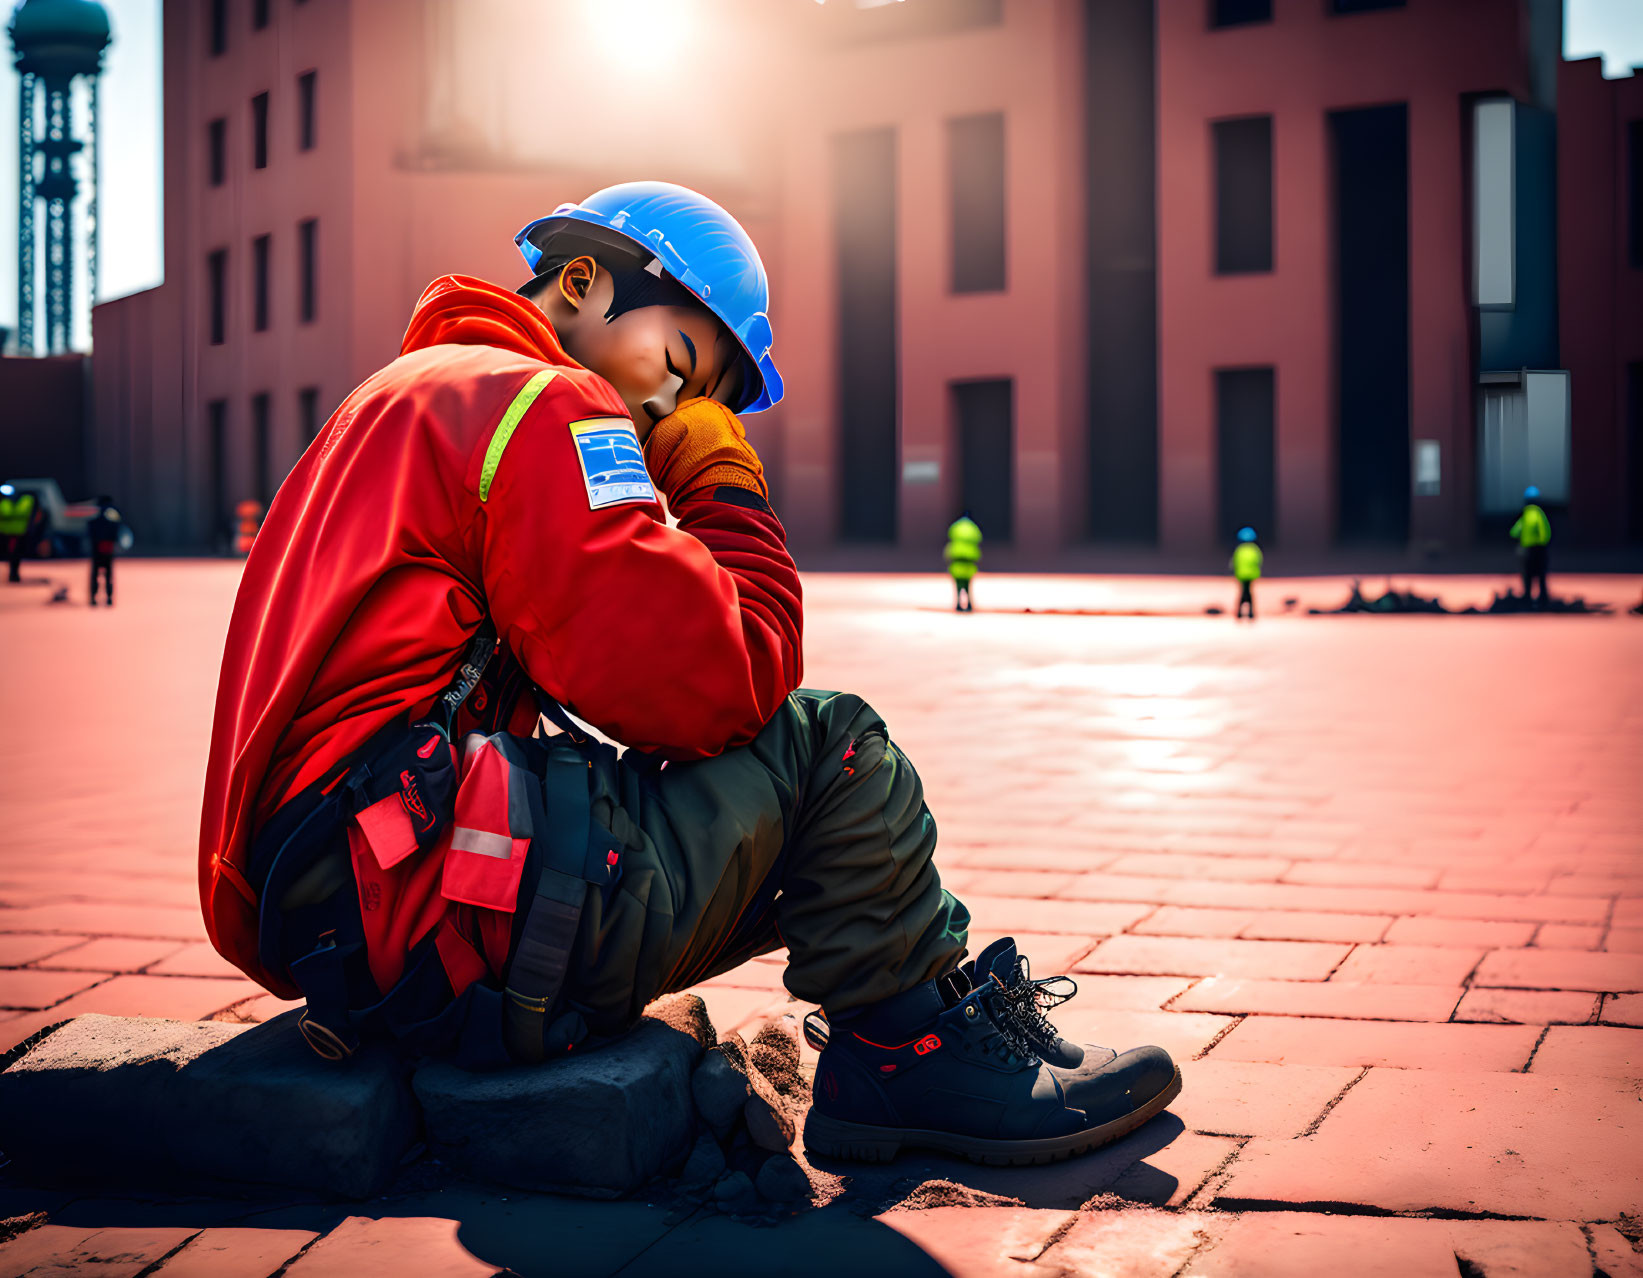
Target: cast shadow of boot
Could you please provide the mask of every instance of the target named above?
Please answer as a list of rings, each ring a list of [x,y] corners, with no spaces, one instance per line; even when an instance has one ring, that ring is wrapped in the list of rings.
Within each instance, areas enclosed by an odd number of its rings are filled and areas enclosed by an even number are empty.
[[[1181,1187],[1177,1176],[1148,1160],[1166,1150],[1185,1129],[1181,1119],[1166,1111],[1124,1138],[1099,1149],[1055,1163],[1023,1166],[990,1166],[921,1151],[910,1151],[886,1164],[872,1165],[825,1158],[810,1159],[812,1167],[846,1181],[840,1200],[859,1210],[883,1211],[901,1205],[926,1208],[948,1205],[1006,1205],[1012,1200],[1030,1208],[1075,1209],[1106,1193],[1137,1203],[1160,1205],[1170,1202]]]

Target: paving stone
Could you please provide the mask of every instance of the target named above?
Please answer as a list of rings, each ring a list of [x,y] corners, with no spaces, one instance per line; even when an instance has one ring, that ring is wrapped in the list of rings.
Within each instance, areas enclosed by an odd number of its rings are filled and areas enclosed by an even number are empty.
[[[166,1261],[159,1271],[163,1278],[267,1278],[320,1235],[309,1230],[230,1227],[206,1228],[191,1239],[183,1249]]]
[[[82,942],[36,962],[34,966],[50,969],[70,969],[120,973],[136,973],[182,948],[177,941],[103,937]]]
[[[1351,948],[1345,945],[1304,942],[1220,940],[1122,935],[1104,941],[1076,966],[1078,971],[1137,974],[1202,976],[1225,975],[1323,981]]]
[[[430,1147],[459,1171],[488,1181],[595,1197],[620,1196],[680,1166],[696,1135],[690,1073],[703,1053],[697,1037],[647,1017],[629,1033],[605,1046],[538,1065],[473,1074],[443,1062],[421,1066],[412,1080],[425,1114]]]
[[[1183,1205],[1240,1147],[1240,1139],[1188,1131],[1181,1133],[1155,1153],[1132,1164],[1106,1186],[1106,1191],[1127,1200],[1159,1207],[1170,1207]]]
[[[1079,1008],[1076,1001],[1057,1009],[1053,1017],[1060,1033],[1072,1041],[1110,1047],[1118,1051],[1149,1044],[1164,1048],[1177,1062],[1193,1058],[1236,1021],[1233,1017],[1197,1013],[1147,1012],[1097,1008]]]
[[[1333,1278],[1456,1278],[1457,1269],[1453,1251],[1438,1222],[1264,1211],[1208,1223],[1213,1237],[1181,1272],[1184,1278],[1314,1278],[1326,1274]]]
[[[1028,957],[1033,977],[1043,977],[1068,972],[1076,961],[1091,949],[1101,937],[1095,934],[1084,936],[1063,933],[1021,932],[1015,934],[1018,953]],[[972,941],[970,950],[977,953],[982,946]]]
[[[1593,925],[1543,924],[1537,931],[1535,942],[1537,948],[1568,950],[1598,950],[1605,933],[1604,927]]]
[[[1170,906],[1162,906],[1151,915],[1138,923],[1131,929],[1132,934],[1188,937],[1235,938],[1259,916],[1254,911],[1240,910],[1224,910]]]
[[[1609,1219],[1643,1208],[1643,1110],[1632,1087],[1619,1080],[1588,1079],[1575,1088],[1559,1077],[1410,1070],[1373,1070],[1332,1108],[1314,1136],[1299,1140],[1252,1139],[1217,1190],[1217,1205],[1235,1208],[1243,1203],[1348,1203],[1395,1211],[1441,1210],[1558,1219]]]
[[[1401,984],[1426,984],[1450,987],[1461,986],[1484,953],[1480,950],[1402,945],[1359,945],[1330,978],[1335,981]]]
[[[1476,984],[1501,987],[1589,990],[1596,992],[1643,992],[1643,955],[1533,949],[1495,950],[1485,956],[1476,973]]]
[[[462,1223],[456,1220],[397,1216],[380,1219],[350,1216],[304,1252],[284,1272],[283,1278],[442,1278],[492,1278],[500,1268],[475,1256],[463,1246],[457,1234]]]
[[[1643,1026],[1643,994],[1625,994],[1605,997],[1602,1007],[1600,1019],[1605,1024],[1632,1026]]]
[[[1290,883],[1341,886],[1383,886],[1427,888],[1435,885],[1439,872],[1430,866],[1376,863],[1356,860],[1335,860],[1331,861],[1306,861],[1293,865],[1283,876],[1283,881]]]
[[[1501,922],[1464,919],[1407,916],[1393,920],[1383,939],[1386,944],[1409,945],[1468,949],[1477,948],[1528,946],[1534,935],[1537,925],[1526,922]]]
[[[1432,985],[1401,985],[1326,981],[1281,981],[1212,976],[1200,982],[1171,1005],[1171,1010],[1193,1012],[1246,1013],[1384,1020],[1446,1021],[1464,992],[1460,988],[1448,989]]]
[[[1489,1278],[1566,1278],[1571,1275],[1587,1278],[1591,1261],[1584,1235],[1576,1224],[1567,1222],[1514,1221],[1447,1221],[1441,1223],[1458,1260],[1471,1266],[1471,1272]]]
[[[210,943],[200,943],[186,946],[147,969],[150,975],[205,977],[233,977],[241,975],[236,968],[221,957]]]
[[[1512,990],[1475,987],[1465,992],[1451,1019],[1460,1022],[1488,1022],[1538,1025],[1551,1024],[1586,1024],[1594,1018],[1598,996],[1587,993],[1533,990]]]
[[[37,963],[48,956],[68,949],[81,942],[84,938],[61,935],[36,935],[0,932],[0,968],[21,966],[30,963]]]
[[[176,939],[183,941],[197,940],[203,929],[198,908],[175,907],[74,901],[25,907],[7,911],[3,923],[4,930],[22,932],[53,932]]]
[[[1075,1218],[1071,1212],[1020,1208],[937,1207],[923,1210],[894,1210],[878,1216],[877,1220],[910,1240],[954,1278],[1022,1278],[1035,1274],[1052,1275],[1056,1270],[1036,1267],[1030,1262],[1043,1251],[1050,1238]]]
[[[1521,1070],[1528,1061],[1540,1031],[1531,1026],[1348,1021],[1250,1015],[1216,1044],[1210,1056],[1214,1059],[1333,1066],[1385,1066],[1403,1069],[1447,1069],[1492,1071]]]
[[[1282,1137],[1299,1136],[1361,1071],[1357,1068],[1286,1065],[1220,1060],[1218,1051],[1206,1058],[1182,1062],[1183,1089],[1169,1109],[1193,1130],[1226,1135]]]
[[[0,1246],[0,1274],[46,1278],[67,1278],[71,1275],[94,1275],[98,1278],[136,1278],[187,1241],[197,1231],[186,1228],[102,1228],[86,1229],[48,1224],[31,1230]]]
[[[1290,868],[1291,862],[1283,858],[1134,853],[1119,858],[1107,867],[1109,873],[1148,876],[1253,882],[1274,882]]]
[[[1612,927],[1607,934],[1603,948],[1610,952],[1639,954],[1643,952],[1643,928],[1632,928]]]
[[[1532,1074],[1563,1075],[1591,1075],[1643,1079],[1643,1029],[1621,1028],[1602,1026],[1555,1026],[1548,1031],[1529,1068]]]
[[[15,1010],[34,1010],[50,1008],[104,978],[104,974],[79,972],[57,972],[32,969],[0,969],[0,1008]]]
[[[1054,899],[1073,882],[1073,872],[1040,870],[1021,865],[1004,870],[968,869],[952,874],[942,872],[942,885],[966,900],[969,896],[1018,897],[1041,899]]]
[[[1079,1214],[1071,1228],[1039,1257],[1040,1266],[1067,1274],[1097,1275],[1101,1278],[1158,1278],[1178,1273],[1195,1250],[1206,1241],[1217,1218],[1191,1212],[1166,1212],[1137,1208],[1119,1208]]]
[[[1636,1247],[1612,1225],[1593,1224],[1585,1227],[1591,1238],[1591,1254],[1594,1262],[1593,1275],[1602,1274],[1609,1278],[1643,1278],[1643,1251]]]
[[[86,1015],[53,1032],[0,1075],[0,1112],[6,1113],[5,1149],[19,1169],[35,1181],[112,1184],[256,1182],[315,1188],[357,1197],[372,1194],[383,1185],[414,1135],[414,1110],[397,1062],[386,1052],[364,1051],[341,1065],[323,1061],[305,1045],[292,1016],[258,1027]]]
[[[1193,985],[1193,978],[1080,974],[1075,977],[1078,989],[1074,1003],[1066,1006],[1082,1009],[1097,1008],[1155,1011]],[[1052,1020],[1063,1014],[1064,1008],[1050,1013]]]
[[[1082,936],[1111,935],[1122,931],[1149,912],[1145,906],[1074,899],[1036,900],[967,894],[962,898],[972,917],[970,936],[982,944],[994,937],[1034,932],[1072,934]]]
[[[1238,934],[1245,939],[1300,940],[1345,942],[1372,942],[1380,940],[1393,919],[1387,915],[1328,913],[1296,911],[1264,911],[1256,914],[1252,922]]]

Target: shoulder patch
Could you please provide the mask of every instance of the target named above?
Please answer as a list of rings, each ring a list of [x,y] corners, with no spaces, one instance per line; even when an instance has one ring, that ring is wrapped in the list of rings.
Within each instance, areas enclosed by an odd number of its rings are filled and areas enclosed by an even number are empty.
[[[569,427],[583,474],[591,511],[617,504],[656,501],[657,497],[645,465],[644,455],[631,419],[611,416],[588,419],[571,423]]]

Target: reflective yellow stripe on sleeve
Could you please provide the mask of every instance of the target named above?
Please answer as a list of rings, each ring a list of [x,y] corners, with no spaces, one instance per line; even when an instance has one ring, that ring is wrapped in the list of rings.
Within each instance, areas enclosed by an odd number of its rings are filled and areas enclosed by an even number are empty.
[[[517,394],[493,433],[486,451],[479,483],[479,498],[482,503],[488,501],[488,495],[503,453],[524,414],[541,392],[557,374],[551,370],[542,370],[533,376]]]

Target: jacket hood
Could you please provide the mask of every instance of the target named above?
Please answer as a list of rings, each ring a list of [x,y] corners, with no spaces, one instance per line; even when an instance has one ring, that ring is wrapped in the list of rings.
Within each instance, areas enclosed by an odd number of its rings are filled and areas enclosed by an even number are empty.
[[[460,275],[446,275],[429,284],[416,305],[401,346],[401,355],[443,344],[488,345],[552,364],[577,368],[582,366],[566,354],[551,324],[539,308],[514,293],[478,278]]]

